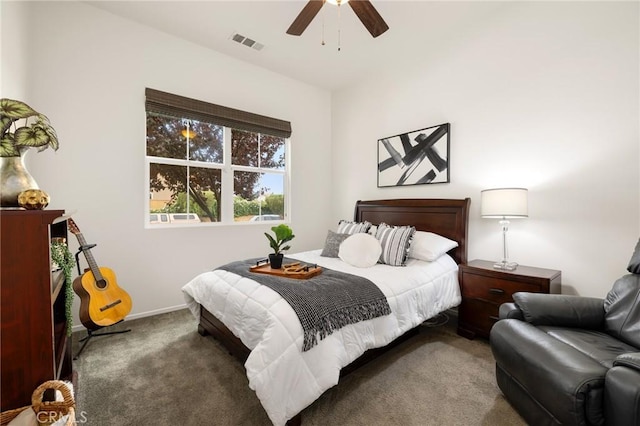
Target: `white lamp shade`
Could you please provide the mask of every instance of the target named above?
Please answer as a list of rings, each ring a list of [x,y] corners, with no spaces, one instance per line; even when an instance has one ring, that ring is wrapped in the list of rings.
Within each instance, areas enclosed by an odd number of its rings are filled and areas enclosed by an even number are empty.
[[[524,188],[498,188],[496,189],[489,189],[481,191],[481,216],[484,218],[521,218],[528,217],[528,191]]]

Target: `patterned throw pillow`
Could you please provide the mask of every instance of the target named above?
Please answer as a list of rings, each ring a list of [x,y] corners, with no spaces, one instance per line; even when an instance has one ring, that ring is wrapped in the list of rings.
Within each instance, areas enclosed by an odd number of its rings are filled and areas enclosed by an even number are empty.
[[[356,222],[344,220],[339,220],[338,226],[337,233],[353,234],[358,233],[367,232],[372,225],[369,221],[360,222]]]
[[[325,242],[325,244],[320,256],[337,258],[339,253],[339,248],[342,242],[352,234],[338,233],[328,230],[327,236]]]
[[[382,253],[380,257],[380,262],[386,264],[393,266],[404,266],[409,253],[410,244],[416,228],[412,226],[392,226],[382,223],[378,227],[376,237],[380,242],[382,249]]]

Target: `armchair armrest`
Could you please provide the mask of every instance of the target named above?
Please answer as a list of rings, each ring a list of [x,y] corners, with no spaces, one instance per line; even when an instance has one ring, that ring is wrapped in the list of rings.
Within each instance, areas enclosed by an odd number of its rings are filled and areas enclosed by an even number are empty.
[[[524,321],[524,315],[522,311],[516,304],[511,302],[507,302],[500,305],[499,310],[499,318],[502,319],[512,318]]]
[[[607,424],[626,426],[635,426],[640,424],[640,352],[619,355],[614,361],[613,366],[608,372],[605,377],[605,391],[604,395],[605,411],[607,414]]]
[[[536,326],[543,325],[574,327],[588,329],[602,329],[604,322],[604,299],[557,294],[518,292],[513,295],[514,302],[522,312],[526,321]]]
[[[616,358],[613,363],[614,366],[622,366],[634,369],[640,373],[640,352],[630,353],[622,354],[617,357]]]

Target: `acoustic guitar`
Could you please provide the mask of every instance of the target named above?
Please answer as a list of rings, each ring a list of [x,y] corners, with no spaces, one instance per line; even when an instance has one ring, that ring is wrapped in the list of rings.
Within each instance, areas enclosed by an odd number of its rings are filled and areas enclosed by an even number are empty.
[[[69,217],[68,222],[69,231],[75,235],[82,251],[89,266],[84,273],[75,279],[73,283],[73,289],[80,298],[81,302],[79,316],[82,323],[89,331],[112,325],[123,320],[132,309],[132,302],[128,293],[118,286],[115,273],[107,267],[98,267],[96,262],[90,250],[92,246],[87,244],[85,239],[75,222]]]

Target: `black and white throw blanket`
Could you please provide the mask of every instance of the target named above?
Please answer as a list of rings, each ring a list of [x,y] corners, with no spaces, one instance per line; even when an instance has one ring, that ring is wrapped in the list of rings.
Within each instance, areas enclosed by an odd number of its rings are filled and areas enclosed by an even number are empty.
[[[253,280],[274,290],[286,300],[296,313],[302,325],[304,336],[303,351],[307,351],[316,345],[318,341],[344,326],[390,314],[391,310],[386,298],[380,289],[372,282],[366,278],[325,268],[323,268],[322,273],[311,278],[303,280],[250,272],[250,267],[254,266],[259,259],[248,259],[227,264],[218,268]],[[295,262],[295,259],[285,258],[283,263]]]

